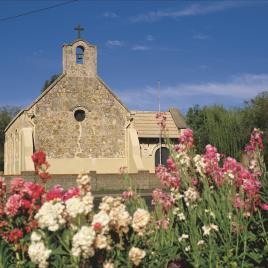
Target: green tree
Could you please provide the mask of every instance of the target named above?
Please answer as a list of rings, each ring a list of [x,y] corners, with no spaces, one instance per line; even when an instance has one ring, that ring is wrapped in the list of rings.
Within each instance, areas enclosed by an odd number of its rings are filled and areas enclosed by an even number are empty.
[[[186,122],[189,127],[194,131],[194,136],[196,147],[198,153],[202,153],[204,149],[205,145],[209,143],[208,135],[208,131],[206,127],[206,117],[205,112],[203,107],[202,109],[199,105],[195,105],[192,107],[190,107],[186,115]]]
[[[252,130],[254,128],[260,128],[264,133],[264,137],[263,139],[265,148],[264,151],[264,155],[266,164],[268,164],[268,91],[264,91],[264,92],[259,93],[256,97],[250,100],[245,102],[245,107],[243,110],[243,130],[249,134]]]
[[[59,74],[55,74],[51,76],[50,79],[45,81],[43,86],[41,90],[41,93],[45,91],[56,79],[61,75]]]
[[[223,153],[227,156],[231,156],[233,157],[240,158],[242,151],[244,145],[247,141],[248,136],[244,133],[241,127],[243,118],[241,110],[237,109],[232,109],[228,110],[221,106],[216,105],[212,106],[208,106],[202,107],[195,105],[188,110],[186,117],[187,124],[193,129],[198,153],[203,153],[206,144],[211,144],[215,146]]]
[[[189,127],[193,129],[198,152],[202,153],[206,144],[211,144],[216,146],[223,154],[239,158],[243,153],[243,149],[249,138],[251,133],[254,128],[260,128],[264,133],[264,155],[266,164],[268,164],[268,90],[259,94],[252,99],[245,102],[245,106],[239,109],[227,109],[219,105],[201,107],[197,105],[190,108],[189,109],[186,116],[186,120]]]

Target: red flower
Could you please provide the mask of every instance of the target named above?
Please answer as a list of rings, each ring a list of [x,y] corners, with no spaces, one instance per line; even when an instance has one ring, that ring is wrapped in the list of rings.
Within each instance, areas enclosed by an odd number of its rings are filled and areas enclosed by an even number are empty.
[[[25,184],[25,188],[26,192],[29,196],[31,198],[35,200],[40,199],[38,198],[42,198],[41,197],[45,191],[44,187],[38,184],[31,182],[26,182]]]
[[[62,201],[66,201],[71,198],[75,196],[78,196],[80,192],[79,188],[77,187],[73,187],[71,188],[64,194],[62,199],[64,200]]]
[[[96,223],[93,225],[93,229],[96,231],[101,230],[102,226],[102,224],[97,222],[98,223]]]
[[[46,195],[46,200],[49,201],[56,199],[62,199],[64,191],[64,189],[59,185],[55,185]]]
[[[31,206],[31,202],[29,200],[23,199],[22,198],[21,203],[22,207],[26,209],[29,209]]]
[[[52,177],[51,176],[48,172],[41,172],[38,174],[43,183],[45,183],[49,181],[49,179],[50,181]]]
[[[8,240],[11,242],[15,242],[19,240],[19,239],[23,237],[23,233],[20,229],[14,228],[16,229],[13,229],[10,233],[8,237]]]
[[[46,160],[46,154],[42,151],[38,151],[36,152],[32,155],[32,159],[36,167],[37,166],[42,166],[40,165],[45,164]]]

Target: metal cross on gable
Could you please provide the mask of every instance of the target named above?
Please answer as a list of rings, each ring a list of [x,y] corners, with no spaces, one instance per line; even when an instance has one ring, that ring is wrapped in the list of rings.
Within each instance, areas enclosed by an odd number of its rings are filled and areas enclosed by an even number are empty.
[[[80,37],[81,31],[84,31],[84,28],[81,27],[79,23],[75,29],[74,27],[75,32],[76,30],[78,35],[77,39],[80,39],[81,35]]]

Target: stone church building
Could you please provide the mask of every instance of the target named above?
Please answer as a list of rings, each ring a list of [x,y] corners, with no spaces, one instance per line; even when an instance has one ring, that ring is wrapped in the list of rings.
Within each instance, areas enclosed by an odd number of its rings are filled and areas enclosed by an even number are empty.
[[[92,171],[101,174],[115,174],[119,172],[120,167],[126,167],[129,173],[136,173],[140,171],[155,172],[155,167],[159,162],[161,150],[164,158],[167,153],[164,145],[159,142],[160,129],[156,121],[156,112],[130,111],[120,100],[97,74],[97,47],[82,39],[77,39],[73,43],[63,45],[63,70],[61,75],[28,107],[20,112],[5,129],[5,175],[17,175],[35,170],[31,158],[34,151],[42,150],[46,152],[50,166],[49,170],[51,174],[75,174]],[[186,127],[185,123],[178,109],[170,109],[167,113],[167,126],[169,139],[177,139],[180,130]]]

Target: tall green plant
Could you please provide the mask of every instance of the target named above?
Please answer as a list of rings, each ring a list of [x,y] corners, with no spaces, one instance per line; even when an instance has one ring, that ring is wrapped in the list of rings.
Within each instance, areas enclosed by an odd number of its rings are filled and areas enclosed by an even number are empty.
[[[238,110],[227,110],[220,106],[215,106],[204,109],[205,119],[205,124],[207,131],[209,143],[215,146],[225,155],[234,157],[240,159],[242,153],[243,147],[247,140],[247,135],[245,135],[241,127],[243,118],[241,112]]]

